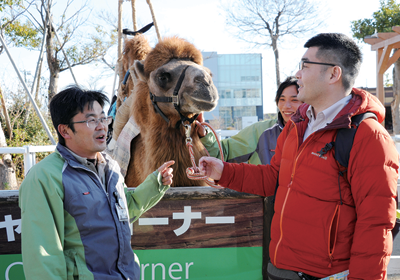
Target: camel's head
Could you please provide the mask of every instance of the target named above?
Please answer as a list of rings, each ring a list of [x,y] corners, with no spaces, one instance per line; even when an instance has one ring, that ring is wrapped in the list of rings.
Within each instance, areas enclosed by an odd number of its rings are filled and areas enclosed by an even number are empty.
[[[135,61],[135,71],[140,80],[147,83],[150,91],[153,95],[160,97],[173,97],[177,83],[184,71],[184,77],[178,92],[179,108],[181,113],[187,116],[199,113],[203,111],[210,111],[216,107],[218,99],[218,93],[216,88],[213,83],[210,70],[202,65],[202,59],[201,52],[191,44],[185,40],[175,37],[165,39],[156,45],[154,49],[149,53],[144,61]],[[164,103],[158,102],[157,104],[166,116],[179,115],[172,103]]]

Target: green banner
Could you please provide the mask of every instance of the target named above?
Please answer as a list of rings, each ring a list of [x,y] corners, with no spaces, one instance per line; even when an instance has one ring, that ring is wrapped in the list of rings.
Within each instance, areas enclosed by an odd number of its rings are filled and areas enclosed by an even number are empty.
[[[8,255],[0,255],[0,279],[3,280],[3,279],[8,280],[21,280],[25,279],[25,278],[22,265],[22,255],[20,254],[12,254]]]
[[[210,248],[188,249],[181,249],[137,250],[134,252],[138,255],[141,265],[141,280],[153,280],[164,279],[169,280],[184,279],[231,280],[241,280],[245,279],[262,280],[262,274],[261,270],[262,264],[262,247],[231,247],[229,248]]]
[[[211,248],[189,249],[168,249],[146,250],[134,250],[138,256],[141,264],[141,280],[179,280],[183,279],[232,280],[241,280],[245,279],[262,280],[261,266],[262,267],[262,247],[231,247],[229,248]],[[25,279],[22,267],[22,257],[19,255],[0,255],[0,279],[11,280],[21,280]]]

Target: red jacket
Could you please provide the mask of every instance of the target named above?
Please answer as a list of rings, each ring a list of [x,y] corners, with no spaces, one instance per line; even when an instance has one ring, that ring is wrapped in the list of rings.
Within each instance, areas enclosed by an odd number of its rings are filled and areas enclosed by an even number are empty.
[[[390,136],[380,123],[384,120],[385,109],[377,99],[366,91],[353,89],[351,100],[327,127],[313,133],[303,142],[303,138],[308,122],[306,114],[308,104],[303,104],[285,127],[278,139],[275,155],[272,159],[270,165],[257,165],[224,163],[224,171],[218,184],[238,191],[266,196],[273,195],[279,170],[279,186],[275,202],[275,214],[272,221],[270,251],[271,261],[277,268],[299,271],[321,278],[349,269],[349,279],[386,279],[386,271],[392,250],[392,239],[391,230],[394,226],[396,213],[396,195],[399,161],[398,153]],[[347,174],[349,185],[344,178],[340,176],[340,190],[338,182],[338,166],[334,156],[334,148],[320,158],[318,153],[326,144],[335,140],[338,128],[350,127],[350,117],[367,111],[374,112],[378,117],[379,123],[372,119],[366,119],[360,125],[356,134],[350,156]]]

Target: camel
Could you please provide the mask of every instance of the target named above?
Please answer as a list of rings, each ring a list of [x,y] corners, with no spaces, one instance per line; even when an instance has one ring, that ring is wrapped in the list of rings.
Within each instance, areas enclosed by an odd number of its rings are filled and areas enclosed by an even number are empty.
[[[162,40],[147,54],[144,60],[135,60],[131,66],[133,56],[129,57],[129,52],[125,51],[122,60],[124,70],[129,64],[133,83],[133,88],[126,103],[130,107],[129,116],[133,117],[141,132],[132,140],[130,148],[130,160],[125,178],[125,182],[128,187],[136,187],[152,172],[163,163],[171,159],[175,161],[173,186],[195,186],[206,185],[204,181],[189,180],[185,169],[192,166],[186,140],[184,124],[191,129],[190,134],[193,145],[193,153],[197,164],[200,157],[207,154],[195,130],[194,118],[203,111],[210,111],[216,107],[218,100],[217,90],[213,83],[210,70],[203,66],[202,53],[186,40],[176,37],[169,37]],[[177,95],[178,105],[163,100],[166,96],[173,100],[174,90],[178,92]],[[184,75],[180,88],[176,89],[177,81]],[[132,54],[137,54],[138,50],[129,49]],[[140,40],[144,44],[142,48],[147,49],[146,41]],[[156,105],[152,104],[151,95],[154,95],[153,100]],[[140,48],[140,44],[134,44],[128,43]]]

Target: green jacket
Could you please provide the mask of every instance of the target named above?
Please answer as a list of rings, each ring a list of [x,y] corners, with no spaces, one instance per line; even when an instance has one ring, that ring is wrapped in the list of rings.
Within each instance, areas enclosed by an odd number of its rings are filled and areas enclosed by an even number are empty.
[[[123,178],[115,161],[103,154],[107,162],[106,171],[107,193],[103,188],[99,176],[78,162],[63,146],[59,144],[56,151],[31,168],[20,188],[19,192],[20,196],[19,203],[21,209],[22,241],[22,251],[23,265],[26,279],[139,279],[140,273],[137,257],[133,252],[130,243],[131,237],[129,222],[133,222],[139,218],[143,213],[155,205],[163,196],[169,186],[162,186],[161,175],[157,170],[148,176],[146,180],[133,191],[126,188],[123,182]],[[116,207],[118,203],[124,205],[128,210],[128,222],[120,221]]]
[[[247,162],[253,164],[268,164],[271,157],[270,152],[274,153],[277,137],[281,131],[282,127],[277,119],[272,119],[270,120],[266,120],[260,121],[243,129],[233,136],[229,138],[221,140],[222,151],[226,162]],[[212,157],[221,158],[221,157],[217,141],[213,133],[211,132],[201,139],[204,146]],[[271,129],[270,133],[273,132],[273,136],[269,137],[261,137],[267,129]],[[264,145],[264,141],[274,140],[270,144]],[[263,139],[262,143],[259,142]]]

